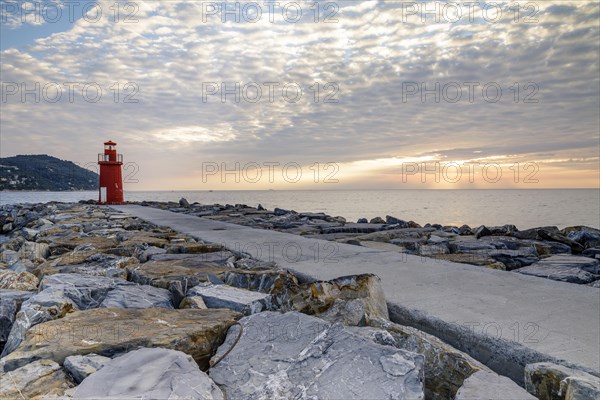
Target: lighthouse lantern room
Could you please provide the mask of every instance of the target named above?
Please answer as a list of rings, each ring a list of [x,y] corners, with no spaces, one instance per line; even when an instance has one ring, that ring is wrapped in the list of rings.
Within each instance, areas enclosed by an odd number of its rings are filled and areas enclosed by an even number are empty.
[[[98,154],[98,163],[100,166],[99,191],[99,199],[98,204],[124,204],[122,178],[122,169],[123,159],[122,154],[118,154],[116,148],[116,143],[110,140],[104,143],[104,153]]]

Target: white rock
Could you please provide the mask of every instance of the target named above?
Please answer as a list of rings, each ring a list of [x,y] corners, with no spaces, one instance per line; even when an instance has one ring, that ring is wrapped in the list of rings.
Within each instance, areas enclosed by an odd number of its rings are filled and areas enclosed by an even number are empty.
[[[122,398],[145,399],[223,400],[223,394],[219,388],[198,366],[190,356],[182,352],[160,348],[142,348],[117,357],[105,364],[101,369],[84,379],[73,394],[73,398],[113,399]]]
[[[207,283],[198,285],[188,291],[187,297],[193,297],[197,296],[201,297],[207,308],[227,308],[241,312],[247,315],[270,309],[271,299],[271,295],[263,293],[241,289],[226,285],[216,285]]]
[[[240,319],[244,331],[239,341],[222,361],[210,369],[210,376],[223,390],[228,400],[269,399],[397,399],[409,400],[423,399],[423,356],[389,346],[381,345],[352,332],[340,324],[332,325],[321,319],[296,312],[282,313],[266,311]],[[231,348],[240,328],[236,326],[230,328],[226,339],[211,362],[215,361]]]

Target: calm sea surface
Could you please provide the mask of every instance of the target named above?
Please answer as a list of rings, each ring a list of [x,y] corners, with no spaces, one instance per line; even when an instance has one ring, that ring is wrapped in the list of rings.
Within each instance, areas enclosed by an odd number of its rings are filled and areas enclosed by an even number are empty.
[[[322,191],[132,191],[125,193],[126,200],[135,201],[149,200],[160,201],[177,201],[184,196],[190,203],[197,202],[204,204],[234,204],[239,203],[255,206],[260,204],[269,209],[277,207],[299,211],[323,212],[335,216],[342,216],[351,222],[363,217],[369,218],[390,215],[406,220],[412,220],[420,224],[435,223],[454,225],[467,224],[473,226],[484,224],[491,225],[515,224],[520,229],[549,225],[564,227],[574,225],[586,225],[600,229],[600,189],[550,189],[532,190],[356,190]],[[27,202],[31,203],[55,201],[68,202],[97,198],[97,192],[0,192],[0,204]]]

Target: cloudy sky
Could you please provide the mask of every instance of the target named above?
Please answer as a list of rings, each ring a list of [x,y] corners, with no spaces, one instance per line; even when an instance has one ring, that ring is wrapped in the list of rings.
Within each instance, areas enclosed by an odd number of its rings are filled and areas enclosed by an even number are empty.
[[[2,16],[1,38],[2,66],[1,156],[45,153],[93,167],[104,140],[114,139],[126,159],[126,190],[191,189],[503,188],[599,187],[600,115],[600,7],[598,1],[517,2],[470,5],[466,3],[376,1],[320,2],[316,7],[312,1],[245,2],[161,1],[55,1],[31,2],[0,0]]]

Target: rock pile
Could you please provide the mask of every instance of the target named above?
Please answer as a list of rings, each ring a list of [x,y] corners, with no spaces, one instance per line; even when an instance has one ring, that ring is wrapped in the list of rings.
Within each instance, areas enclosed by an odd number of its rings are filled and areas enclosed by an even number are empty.
[[[385,218],[377,217],[370,220],[361,217],[356,223],[348,222],[342,217],[334,217],[321,213],[305,213],[277,208],[271,212],[260,205],[256,208],[241,204],[231,205],[202,205],[198,203],[189,204],[186,200],[187,206],[183,207],[176,203],[143,202],[139,204],[198,216],[204,218],[265,229],[271,229],[317,239],[322,239],[432,258],[531,275],[559,281],[587,285],[600,288],[600,230],[584,226],[573,226],[561,230],[552,226],[529,229],[520,231],[515,225],[469,227],[465,225],[459,227],[436,224],[426,224],[422,226],[412,221],[405,221],[389,215]]]
[[[205,243],[112,210],[88,204],[2,205],[0,215],[4,233],[0,238],[0,372],[0,398],[84,398],[289,399],[367,398],[388,399],[477,399],[503,392],[520,399],[533,398],[524,389],[435,337],[413,328],[391,323],[378,276],[368,274],[342,277],[329,281],[302,282],[289,272],[210,243]],[[453,245],[466,250],[503,241],[508,249],[496,249],[512,258],[538,257],[510,244],[512,240],[537,240],[541,249],[560,249],[565,243],[502,236],[460,240],[460,233],[446,232],[443,228],[419,227],[397,221],[391,218],[379,224],[360,223],[360,232],[350,233],[344,219],[307,213],[299,218],[311,221],[288,228],[307,233],[323,222],[335,232],[324,233],[322,226],[315,235],[332,235],[331,240],[355,240],[359,243],[381,243],[418,252],[425,246],[443,243],[450,256]],[[528,366],[527,391],[543,399],[581,399],[598,392],[596,377],[559,366],[534,365]],[[269,211],[236,207],[238,218],[286,219],[293,213],[283,210]],[[580,271],[598,275],[591,257],[576,256]],[[593,238],[593,232],[568,236],[574,241]],[[181,207],[198,213],[199,206],[181,201]],[[550,256],[538,262],[560,263]]]

